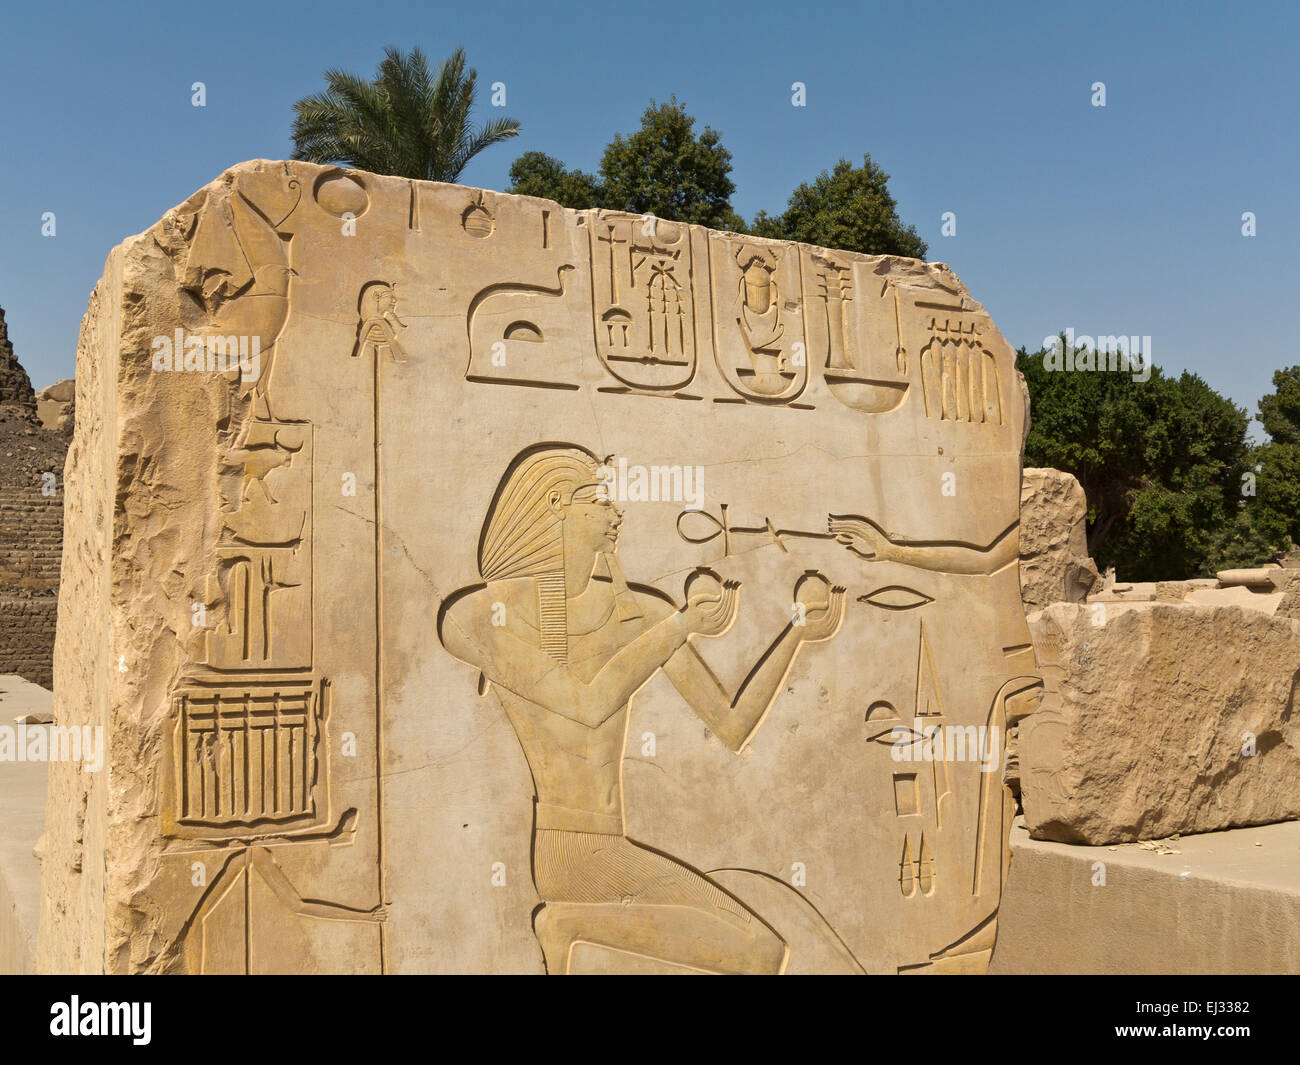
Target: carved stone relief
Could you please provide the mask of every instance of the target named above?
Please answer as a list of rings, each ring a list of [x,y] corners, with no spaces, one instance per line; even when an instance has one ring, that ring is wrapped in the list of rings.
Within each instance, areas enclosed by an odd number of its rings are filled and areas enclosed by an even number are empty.
[[[947,267],[716,233],[669,221],[297,163],[237,166],[114,254],[97,295],[103,326],[83,336],[77,373],[90,393],[85,422],[116,442],[112,469],[83,462],[70,507],[88,541],[107,503],[117,522],[105,582],[81,581],[116,641],[91,681],[64,666],[62,699],[85,698],[122,737],[111,752],[120,789],[101,795],[108,882],[99,934],[112,972],[982,972],[995,936],[1011,811],[1001,777],[1004,729],[1031,710],[1040,688],[1019,602],[1016,561],[1021,425],[1011,349]],[[151,339],[180,331],[207,341],[256,337],[261,371],[151,368]],[[48,938],[49,968],[77,955],[68,931]],[[86,885],[51,881],[66,905]],[[55,822],[50,852],[73,845]]]

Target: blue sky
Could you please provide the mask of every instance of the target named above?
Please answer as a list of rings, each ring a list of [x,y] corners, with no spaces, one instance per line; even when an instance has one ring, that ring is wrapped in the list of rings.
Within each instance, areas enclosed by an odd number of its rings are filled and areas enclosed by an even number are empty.
[[[0,23],[0,295],[17,353],[38,387],[73,373],[79,319],[109,249],[239,160],[289,157],[293,101],[320,88],[327,66],[371,75],[386,45],[420,45],[436,60],[463,44],[483,86],[501,80],[524,134],[474,160],[463,182],[500,190],[515,156],[533,148],[593,171],[611,134],[634,130],[648,102],[675,94],[734,153],[735,207],[744,216],[782,210],[792,188],[845,157],[869,153],[889,174],[901,215],[929,241],[931,259],[949,262],[1014,346],[1036,347],[1061,328],[1091,335],[1150,335],[1155,363],[1168,371],[1193,370],[1252,413],[1275,368],[1300,363],[1294,323],[1299,197],[1300,5],[1197,3],[771,3],[621,5],[608,3],[225,3],[218,7],[146,1],[119,8],[49,2],[7,5]],[[207,85],[207,107],[190,106],[194,81]],[[807,107],[791,106],[791,84],[807,85]],[[957,235],[941,237],[941,215],[957,214]],[[41,236],[42,213],[55,212],[57,236]],[[1244,211],[1257,215],[1257,236],[1241,236]],[[1107,107],[1090,104],[1096,81],[1106,85]]]

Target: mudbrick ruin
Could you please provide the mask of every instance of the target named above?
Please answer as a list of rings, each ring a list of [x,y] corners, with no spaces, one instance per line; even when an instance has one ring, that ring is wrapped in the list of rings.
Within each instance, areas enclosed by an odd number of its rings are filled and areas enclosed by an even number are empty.
[[[0,674],[14,674],[47,688],[51,687],[63,524],[62,481],[68,438],[61,430],[47,427],[38,413],[38,398],[10,343],[3,309],[0,309]],[[63,415],[70,433],[70,417],[47,407],[55,425]],[[59,394],[67,394],[67,382]]]

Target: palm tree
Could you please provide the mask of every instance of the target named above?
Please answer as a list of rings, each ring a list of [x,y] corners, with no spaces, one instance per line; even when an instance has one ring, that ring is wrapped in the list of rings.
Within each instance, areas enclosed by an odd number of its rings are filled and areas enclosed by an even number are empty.
[[[475,96],[476,70],[467,70],[464,49],[457,48],[432,78],[425,54],[417,47],[405,56],[400,49],[388,47],[373,81],[334,69],[325,71],[326,91],[300,99],[294,106],[294,159],[320,163],[334,163],[374,172],[416,179],[456,182],[470,159],[490,145],[518,135],[519,125],[513,118],[497,118],[474,130],[469,122]]]

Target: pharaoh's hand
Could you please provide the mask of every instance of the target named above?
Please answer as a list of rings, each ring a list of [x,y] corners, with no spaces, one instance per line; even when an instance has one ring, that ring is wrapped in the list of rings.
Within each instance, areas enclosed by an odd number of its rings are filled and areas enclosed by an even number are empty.
[[[803,576],[795,586],[794,599],[802,608],[801,612],[802,622],[798,629],[801,639],[806,642],[817,642],[829,639],[837,632],[843,619],[845,587],[832,585],[820,572],[812,571]]]
[[[706,637],[720,636],[730,628],[738,613],[740,583],[734,580],[722,581],[713,574],[706,571],[698,571],[687,580],[686,591],[687,600],[681,611],[689,632]]]
[[[835,537],[837,541],[863,558],[882,561],[888,559],[893,545],[880,528],[867,519],[856,517],[842,517],[831,515],[828,521],[829,530]]]

